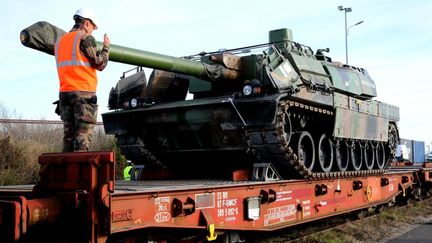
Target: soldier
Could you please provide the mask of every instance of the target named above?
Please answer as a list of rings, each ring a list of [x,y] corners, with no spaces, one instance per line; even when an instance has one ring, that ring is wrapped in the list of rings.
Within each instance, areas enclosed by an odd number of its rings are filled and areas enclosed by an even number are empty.
[[[74,15],[75,24],[71,30],[57,41],[55,48],[55,56],[60,84],[60,88],[58,112],[63,122],[64,133],[63,144],[63,152],[88,151],[94,125],[96,124],[97,112],[98,107],[96,94],[97,80],[96,70],[102,71],[106,66],[108,61],[110,40],[105,33],[102,52],[97,50],[95,38],[91,35],[93,30],[97,29],[97,23],[95,14],[90,9],[84,8],[80,8]]]
[[[131,174],[133,166],[132,162],[129,160],[126,161],[127,164],[123,171],[123,174],[124,180],[131,180]]]

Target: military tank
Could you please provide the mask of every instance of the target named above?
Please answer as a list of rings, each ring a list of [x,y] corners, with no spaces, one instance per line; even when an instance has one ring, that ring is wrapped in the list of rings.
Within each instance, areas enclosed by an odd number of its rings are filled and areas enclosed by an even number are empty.
[[[175,58],[131,49],[121,53],[125,62],[141,66],[155,68],[147,81],[143,70],[139,70],[133,75],[123,77],[111,92],[109,104],[114,111],[102,115],[106,133],[115,135],[122,152],[133,161],[153,169],[164,168],[175,177],[203,177],[227,175],[238,169],[251,169],[262,164],[268,165],[282,178],[332,178],[383,173],[389,161],[393,160],[396,146],[399,141],[397,122],[399,118],[399,108],[373,99],[377,96],[375,84],[365,69],[332,61],[326,54],[329,49],[319,49],[315,52],[309,47],[293,41],[290,29],[278,29],[269,32],[269,43],[260,45]],[[187,93],[194,95],[192,99],[186,101]]]
[[[386,171],[388,163],[394,159],[396,146],[399,142],[398,126],[399,112],[398,107],[375,100],[377,94],[375,84],[365,69],[332,61],[328,55],[329,49],[319,49],[315,52],[309,47],[294,41],[291,30],[287,29],[270,30],[268,43],[240,48],[198,54],[180,58],[119,46],[111,45],[110,60],[139,66],[125,73],[110,93],[109,106],[112,111],[102,115],[106,133],[115,135],[122,153],[145,171],[158,172],[164,177],[177,178],[214,178],[231,177],[234,171],[253,171],[252,179],[333,178],[380,174]],[[148,80],[142,67],[154,68]]]

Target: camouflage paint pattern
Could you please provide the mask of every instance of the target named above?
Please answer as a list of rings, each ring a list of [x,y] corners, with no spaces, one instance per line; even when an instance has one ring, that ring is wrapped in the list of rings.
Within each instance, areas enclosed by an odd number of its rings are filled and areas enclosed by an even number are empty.
[[[357,95],[370,97],[374,97],[377,95],[376,91],[376,87],[374,82],[369,76],[366,70],[358,68],[351,68],[340,67],[334,64],[327,63],[323,63],[324,66],[328,71],[331,76],[333,85],[336,90],[348,92]]]
[[[397,121],[399,120],[399,109],[396,107],[385,103],[372,100],[361,100],[338,93],[334,93],[334,104],[336,108],[336,112],[334,137],[347,138],[364,139],[378,141],[388,141],[388,127],[390,120]]]
[[[272,71],[271,70],[270,75],[273,81],[277,87],[281,89],[292,86],[292,83],[296,82],[299,78],[299,76],[295,71],[289,62],[289,61],[285,60]]]
[[[367,140],[380,141],[388,141],[388,131],[389,119],[381,117],[373,116],[351,110],[340,108],[336,108],[336,120],[334,134],[335,137]]]
[[[293,94],[293,98],[294,97],[307,101],[313,100],[314,102],[330,106],[333,105],[333,95],[323,95],[319,92],[311,92],[306,88],[302,87],[304,88],[300,88],[298,93]]]
[[[92,136],[93,129],[96,123],[98,106],[94,94],[79,92],[62,92],[60,95],[60,115],[63,122],[64,135],[63,140],[63,152],[89,151],[89,148]]]
[[[285,56],[287,56],[286,61],[291,60],[290,63],[296,71],[300,74],[302,82],[296,82],[295,85],[299,87],[298,92],[293,94],[293,96],[301,99],[307,101],[313,101],[313,103],[317,103],[332,106],[333,104],[333,98],[329,91],[326,95],[319,91],[318,92],[312,91],[315,86],[326,87],[324,88],[330,89],[333,85],[331,81],[330,76],[327,74],[320,61],[317,60],[314,55],[312,50],[308,47],[301,48],[297,45],[290,42],[286,44]],[[303,85],[305,80],[308,84],[306,87]],[[294,83],[290,85],[293,86]]]

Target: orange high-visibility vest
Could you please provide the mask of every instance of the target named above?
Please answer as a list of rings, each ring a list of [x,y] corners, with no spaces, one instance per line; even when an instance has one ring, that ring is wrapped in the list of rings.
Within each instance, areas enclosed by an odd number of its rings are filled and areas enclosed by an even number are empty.
[[[92,67],[88,59],[80,50],[80,45],[82,34],[77,31],[73,31],[64,35],[55,45],[55,53],[58,75],[60,82],[60,92],[79,91],[85,91],[96,92],[97,80],[96,69]]]

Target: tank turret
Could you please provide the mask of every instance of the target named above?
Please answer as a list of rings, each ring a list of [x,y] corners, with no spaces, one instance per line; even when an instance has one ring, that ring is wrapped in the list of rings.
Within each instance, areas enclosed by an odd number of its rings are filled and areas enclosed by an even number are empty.
[[[144,164],[144,171],[164,170],[162,174],[177,178],[212,178],[229,177],[237,170],[249,171],[254,180],[269,179],[265,174],[273,171],[281,178],[335,178],[384,173],[389,161],[393,160],[396,146],[399,139],[397,127],[399,112],[397,107],[372,99],[377,96],[375,84],[365,69],[332,61],[327,55],[328,49],[319,49],[316,53],[309,47],[294,41],[291,29],[277,29],[269,32],[269,43],[227,50],[199,54],[181,58],[112,45],[109,60],[139,66],[135,74],[125,73],[110,93],[109,107],[114,111],[102,114],[106,133],[115,135],[122,153],[136,164]],[[141,67],[155,68],[148,80]],[[194,97],[186,100],[187,93]]]

